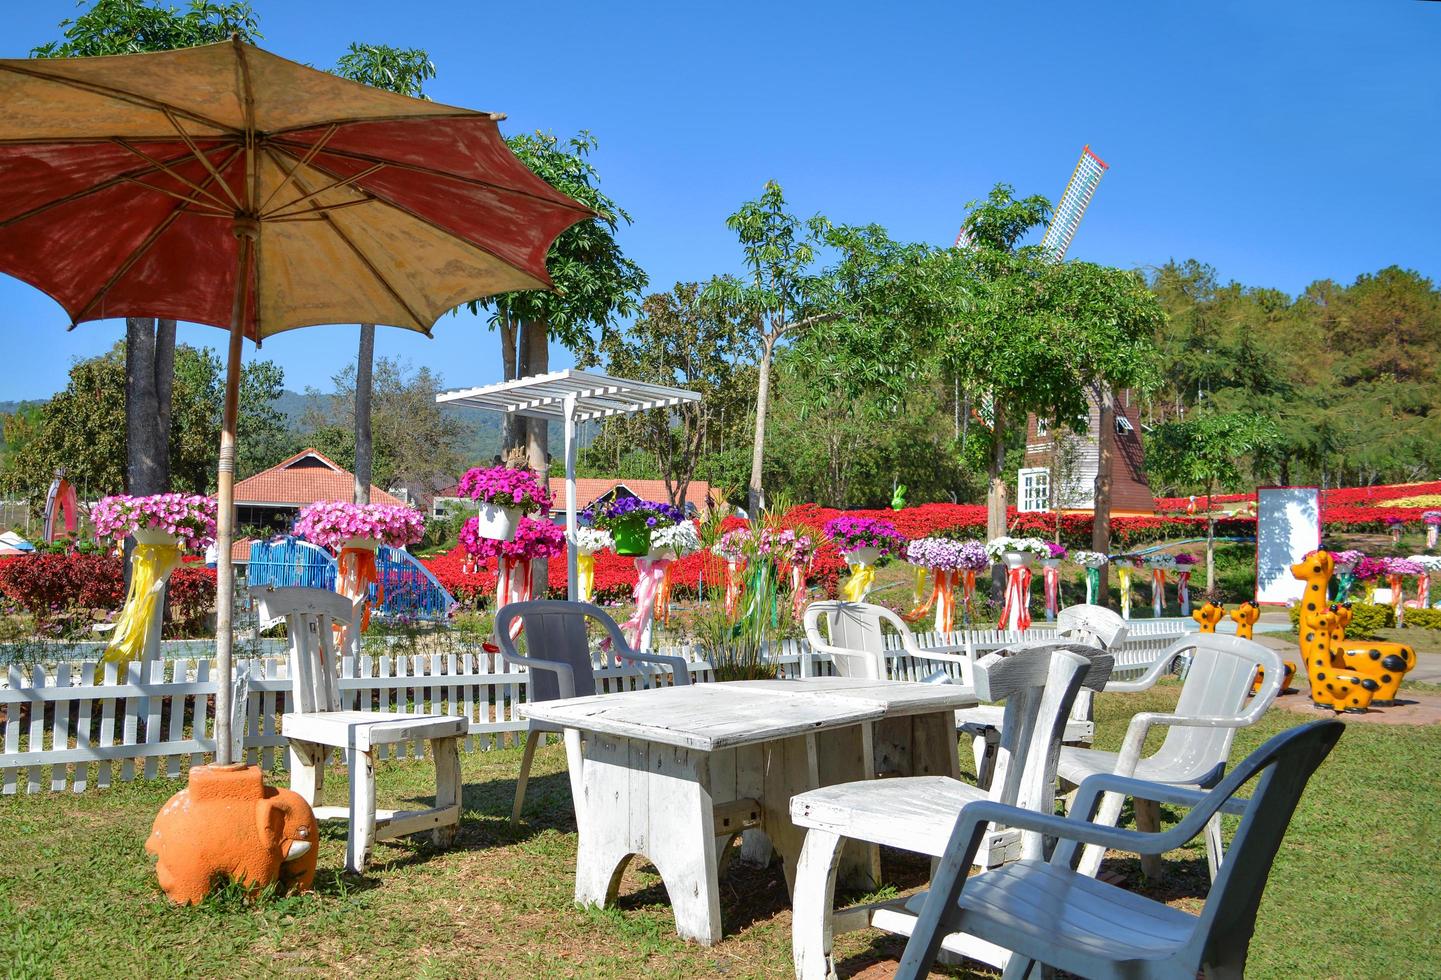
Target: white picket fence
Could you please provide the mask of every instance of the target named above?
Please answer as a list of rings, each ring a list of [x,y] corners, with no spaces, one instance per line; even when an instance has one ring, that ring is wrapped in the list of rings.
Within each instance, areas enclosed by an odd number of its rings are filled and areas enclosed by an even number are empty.
[[[116,665],[85,661],[26,668],[11,666],[0,690],[0,792],[83,791],[137,778],[178,777],[191,765],[202,764],[215,749],[213,701],[217,686],[208,660],[177,659],[130,665],[121,673]],[[462,714],[471,721],[463,749],[471,751],[514,745],[526,726],[516,708],[526,699],[527,673],[506,665],[497,653],[478,652],[346,658],[339,687],[355,710],[406,710]],[[243,738],[246,760],[268,770],[286,762],[285,741],[277,726],[289,693],[288,665],[282,657],[240,661],[236,670],[249,672]],[[1117,658],[1120,671],[1143,668],[1184,631],[1188,620],[1133,622],[1130,638]],[[921,647],[971,649],[977,655],[1049,634],[1043,626],[1023,634],[991,630],[916,635]],[[786,641],[772,658],[782,676],[812,676],[833,673],[829,655],[814,653],[804,641]],[[597,667],[597,686],[607,692],[646,687],[662,669],[610,666]],[[935,663],[892,652],[890,677],[916,681],[935,672]],[[687,659],[695,682],[712,681],[713,671],[691,647],[663,651]],[[392,748],[397,758],[419,756],[423,746],[403,743]]]

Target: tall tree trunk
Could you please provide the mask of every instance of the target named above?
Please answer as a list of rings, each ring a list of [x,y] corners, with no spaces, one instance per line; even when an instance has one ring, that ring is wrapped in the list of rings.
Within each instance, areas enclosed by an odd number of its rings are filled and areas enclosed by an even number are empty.
[[[354,502],[358,504],[369,503],[372,478],[372,447],[371,414],[373,387],[373,375],[375,323],[362,323],[360,329],[356,376],[354,416],[355,428]]]
[[[158,424],[160,410],[156,386],[156,327],[153,318],[126,318],[126,427],[127,449],[126,491],[133,495],[147,495],[165,492],[165,461],[168,456],[168,440],[161,442]]]
[[[170,489],[171,482],[169,445],[171,429],[176,331],[176,321],[172,319],[158,319],[156,323],[153,372],[156,403],[156,443],[162,450],[159,461],[159,479],[161,487],[166,490]],[[203,493],[205,488],[199,488],[199,492]]]
[[[515,380],[519,375],[521,339],[515,323],[509,316],[502,316],[500,326],[503,369],[503,381]],[[502,459],[514,448],[521,444],[523,438],[521,434],[523,419],[508,413],[502,416],[499,451]]]
[[[1098,426],[1098,462],[1093,494],[1093,513],[1092,550],[1104,554],[1109,554],[1111,538],[1110,515],[1115,439],[1115,408],[1114,393],[1109,386],[1102,386],[1099,392],[1092,392],[1098,399],[1100,407]],[[1109,605],[1109,585],[1108,566],[1102,565],[1098,605]]]
[[[530,468],[546,480],[549,475],[549,445],[548,441],[549,423],[547,419],[527,419],[525,444]],[[548,325],[543,321],[527,321],[522,324],[528,358],[526,375],[546,374],[549,369],[548,344]]]
[[[763,469],[766,417],[768,409],[771,365],[775,341],[772,337],[767,337],[764,342],[759,368],[751,471],[748,489],[748,512],[752,520],[757,519],[765,502],[762,479]]]

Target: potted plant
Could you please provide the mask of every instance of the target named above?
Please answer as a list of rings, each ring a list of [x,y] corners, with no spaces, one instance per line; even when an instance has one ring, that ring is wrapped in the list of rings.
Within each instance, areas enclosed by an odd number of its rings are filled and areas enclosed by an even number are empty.
[[[1028,567],[1038,559],[1046,559],[1051,557],[1051,549],[1047,542],[1039,538],[1029,537],[1020,538],[1003,536],[991,540],[986,547],[987,554],[993,562],[1002,562],[1009,568]]]
[[[528,469],[502,466],[470,468],[459,481],[458,493],[478,501],[479,507],[474,533],[486,538],[508,541],[514,539],[522,515],[538,511],[544,516],[551,504],[550,492],[537,475]]]
[[[647,556],[651,559],[673,559],[683,557],[701,550],[702,545],[696,524],[689,520],[682,520],[679,524],[663,525],[652,528]]]
[[[365,504],[337,501],[319,501],[303,508],[295,525],[295,534],[315,544],[337,550],[337,591],[351,599],[366,598],[361,630],[368,629],[370,614],[369,598],[371,587],[376,585],[378,598],[382,598],[376,554],[381,546],[400,548],[423,540],[424,520],[420,512],[402,505]]]
[[[685,520],[683,512],[671,504],[643,500],[634,497],[614,498],[599,506],[593,505],[582,512],[580,523],[608,531],[613,538],[616,553],[623,556],[645,557],[649,554],[651,534],[657,529],[678,525]]]
[[[536,597],[533,560],[558,556],[565,551],[564,529],[550,521],[522,516],[512,538],[506,541],[482,535],[479,517],[467,519],[460,532],[459,542],[469,555],[478,560],[497,558],[497,609],[507,604]],[[518,633],[521,621],[517,620],[511,626]],[[545,590],[543,586],[539,591],[542,598]]]
[[[1099,552],[1079,550],[1070,554],[1070,560],[1077,565],[1084,569],[1086,585],[1086,604],[1095,604],[1100,596],[1100,569],[1108,564],[1108,555]]]
[[[874,566],[880,558],[903,553],[907,541],[890,520],[842,515],[827,521],[822,531],[840,550],[847,563],[853,566]]]

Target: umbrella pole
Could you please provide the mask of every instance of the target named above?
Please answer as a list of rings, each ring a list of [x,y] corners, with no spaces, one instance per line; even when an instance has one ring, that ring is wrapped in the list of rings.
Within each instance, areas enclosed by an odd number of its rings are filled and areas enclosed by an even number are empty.
[[[232,726],[234,567],[232,557],[234,513],[234,478],[239,389],[243,340],[255,239],[258,235],[258,222],[237,220],[234,230],[239,242],[236,285],[232,311],[218,468],[216,637],[217,641],[216,742],[216,765],[236,764],[232,751]]]

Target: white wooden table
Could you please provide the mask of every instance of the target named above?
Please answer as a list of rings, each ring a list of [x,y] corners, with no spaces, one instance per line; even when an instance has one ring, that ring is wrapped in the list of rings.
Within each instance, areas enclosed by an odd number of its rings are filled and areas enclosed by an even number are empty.
[[[575,803],[579,833],[575,895],[578,903],[603,906],[614,901],[625,864],[637,854],[646,856],[660,873],[672,903],[679,935],[710,945],[722,937],[719,892],[720,855],[742,829],[760,828],[782,858],[789,887],[805,834],[790,821],[789,798],[806,790],[891,772],[910,775],[959,774],[954,711],[977,703],[972,690],[959,686],[826,677],[791,680],[709,683],[522,705],[523,714],[582,734],[566,740],[573,785],[582,787]],[[841,872],[873,882],[880,878],[875,848],[857,844],[844,860]]]

